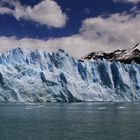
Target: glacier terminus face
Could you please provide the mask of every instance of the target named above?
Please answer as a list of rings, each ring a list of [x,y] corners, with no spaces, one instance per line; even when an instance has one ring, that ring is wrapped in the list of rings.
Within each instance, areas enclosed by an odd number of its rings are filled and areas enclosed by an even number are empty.
[[[93,60],[95,59],[86,60],[82,62],[66,53],[61,49],[57,52],[50,53],[43,51],[36,50],[29,52],[21,48],[10,49],[7,53],[2,53],[0,56],[0,101],[9,102],[67,102],[90,101],[140,101],[140,64],[135,63],[134,61],[129,64],[125,64],[120,62],[113,61],[111,62],[105,59],[99,60],[101,59]]]

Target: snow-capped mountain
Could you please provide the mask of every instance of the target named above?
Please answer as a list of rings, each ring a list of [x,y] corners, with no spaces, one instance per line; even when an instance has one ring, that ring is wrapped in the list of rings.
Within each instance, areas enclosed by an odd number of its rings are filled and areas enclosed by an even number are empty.
[[[113,55],[108,58],[104,53],[95,54],[99,57],[95,57],[94,52],[92,56],[85,57],[82,61],[74,58],[60,49],[57,53],[50,53],[42,51],[37,50],[29,52],[21,48],[10,49],[7,53],[0,54],[0,101],[19,102],[48,102],[46,101],[55,102],[63,102],[86,101],[140,101],[140,65],[136,62],[140,62],[139,61],[140,52],[135,48],[123,51],[115,51]],[[127,62],[124,60],[132,60],[127,64],[121,62]],[[135,62],[135,58],[136,57],[138,61]],[[95,59],[90,59],[92,58],[97,58]],[[101,57],[102,59],[98,59]],[[119,61],[112,61],[117,60]],[[137,56],[134,55],[137,54]]]
[[[130,63],[133,61],[134,61],[139,64],[140,64],[140,50],[138,48],[140,47],[139,43],[137,44],[133,47],[133,48],[121,50],[116,50],[113,52],[108,53],[100,51],[94,52],[91,53],[82,58],[81,61],[83,60],[90,59],[96,59],[94,60],[101,59],[106,59],[110,61],[118,61],[129,64]]]

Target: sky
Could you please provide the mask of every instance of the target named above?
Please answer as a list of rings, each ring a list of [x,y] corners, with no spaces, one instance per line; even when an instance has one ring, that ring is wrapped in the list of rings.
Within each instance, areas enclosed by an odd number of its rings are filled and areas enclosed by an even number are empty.
[[[22,47],[28,50],[40,49],[47,51],[55,51],[60,48],[71,54],[73,56],[79,58],[91,52],[96,51],[112,51],[118,49],[130,48],[140,41],[140,0],[0,0],[0,51],[3,52],[9,49],[18,47]]]

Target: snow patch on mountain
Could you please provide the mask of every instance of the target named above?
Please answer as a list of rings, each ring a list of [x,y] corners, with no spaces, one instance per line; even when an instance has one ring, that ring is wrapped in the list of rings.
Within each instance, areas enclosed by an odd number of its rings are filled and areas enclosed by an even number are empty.
[[[92,59],[96,59],[94,60],[101,59],[105,59],[111,61],[117,61],[125,63],[127,63],[127,64],[132,62],[133,61],[134,61],[139,64],[140,64],[140,45],[139,43],[137,44],[133,47],[128,49],[120,50],[116,50],[112,52],[108,53],[101,51],[93,52],[85,56],[80,60],[82,61]]]

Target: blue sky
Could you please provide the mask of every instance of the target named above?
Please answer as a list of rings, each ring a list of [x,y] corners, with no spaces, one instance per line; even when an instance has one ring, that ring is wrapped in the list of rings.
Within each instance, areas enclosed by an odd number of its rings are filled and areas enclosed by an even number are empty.
[[[25,47],[27,49],[31,50],[37,48],[50,51],[54,51],[58,49],[58,48],[62,48],[71,54],[77,57],[80,57],[92,51],[102,50],[105,51],[111,51],[116,49],[120,49],[127,48],[132,46],[140,40],[140,24],[140,0],[41,0],[1,0],[0,3],[0,50],[2,51],[19,46]]]

